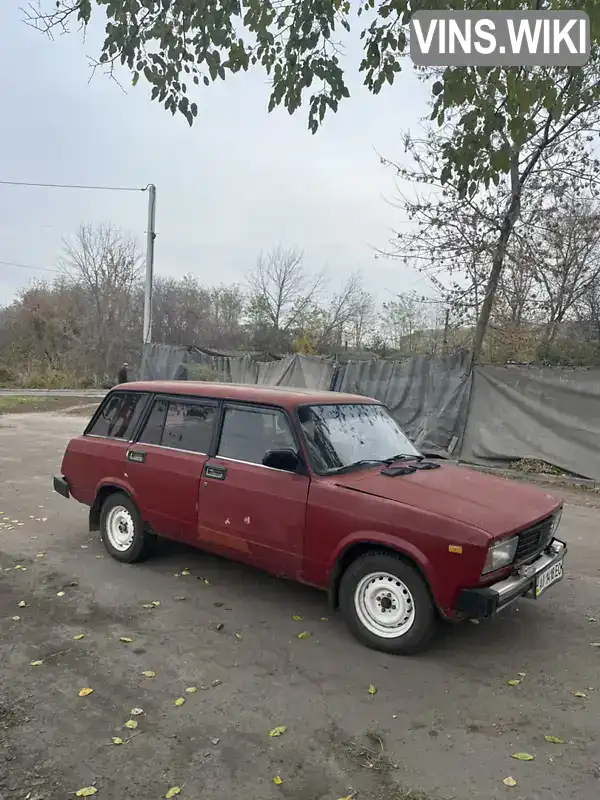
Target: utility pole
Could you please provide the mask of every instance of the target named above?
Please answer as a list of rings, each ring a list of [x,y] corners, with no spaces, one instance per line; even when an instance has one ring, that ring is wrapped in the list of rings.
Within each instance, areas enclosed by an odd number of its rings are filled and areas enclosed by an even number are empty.
[[[448,338],[449,328],[450,308],[447,306],[445,314],[445,321],[444,325],[443,338],[442,351],[443,355],[446,355],[448,350]]]
[[[143,328],[143,344],[150,344],[152,333],[152,305],[153,283],[154,253],[154,244],[156,235],[155,230],[156,188],[154,184],[149,184],[147,188],[148,190],[148,212],[147,235],[146,262],[145,291]]]

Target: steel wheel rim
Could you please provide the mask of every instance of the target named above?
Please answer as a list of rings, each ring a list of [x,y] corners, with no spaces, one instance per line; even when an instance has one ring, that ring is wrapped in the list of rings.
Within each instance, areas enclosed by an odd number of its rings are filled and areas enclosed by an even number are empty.
[[[388,639],[396,638],[405,634],[411,629],[415,620],[415,605],[413,596],[406,584],[396,576],[387,572],[379,571],[367,575],[360,580],[355,590],[354,597],[354,602],[356,613],[362,625],[371,633],[379,637]]]
[[[106,536],[112,547],[119,552],[126,552],[131,546],[133,542],[135,534],[134,520],[130,512],[124,506],[116,506],[109,511],[106,521]]]

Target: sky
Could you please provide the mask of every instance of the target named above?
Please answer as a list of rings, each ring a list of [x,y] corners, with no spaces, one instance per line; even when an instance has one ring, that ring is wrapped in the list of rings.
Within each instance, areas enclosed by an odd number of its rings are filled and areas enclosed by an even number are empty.
[[[306,107],[291,116],[283,109],[267,113],[269,88],[265,74],[257,71],[234,76],[207,88],[194,87],[199,114],[193,127],[150,101],[146,82],[119,85],[98,73],[92,78],[87,56],[98,55],[102,26],[93,26],[85,42],[77,32],[52,41],[25,25],[17,3],[3,3],[0,12],[0,144],[0,180],[136,187],[157,186],[155,275],[174,277],[192,274],[206,284],[243,282],[261,252],[280,246],[303,249],[307,270],[327,270],[331,291],[351,272],[361,271],[365,285],[380,300],[390,300],[395,292],[432,293],[424,277],[397,261],[373,257],[377,248],[386,248],[392,230],[406,224],[401,211],[391,205],[395,195],[394,175],[381,165],[378,153],[398,162],[403,158],[402,133],[416,128],[427,110],[427,94],[408,66],[396,83],[374,98],[351,76],[351,95],[315,136],[308,132]],[[17,291],[36,279],[52,280],[65,238],[71,237],[81,223],[111,223],[136,237],[144,248],[148,201],[146,193],[34,188],[0,185],[0,306],[11,302]],[[350,71],[360,52],[351,46],[347,52]]]

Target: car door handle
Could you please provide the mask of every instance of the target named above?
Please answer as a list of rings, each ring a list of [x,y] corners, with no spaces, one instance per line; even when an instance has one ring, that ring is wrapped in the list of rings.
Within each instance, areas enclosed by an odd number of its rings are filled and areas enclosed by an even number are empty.
[[[129,449],[126,455],[127,460],[140,463],[144,463],[146,459],[146,452],[139,450],[133,450]]]
[[[224,480],[226,476],[227,472],[227,468],[222,466],[212,465],[205,465],[204,470],[204,476],[208,478],[219,480]]]

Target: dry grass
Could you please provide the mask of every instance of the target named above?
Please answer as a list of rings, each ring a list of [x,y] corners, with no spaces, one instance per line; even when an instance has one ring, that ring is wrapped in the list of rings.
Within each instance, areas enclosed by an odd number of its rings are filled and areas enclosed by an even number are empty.
[[[90,416],[99,401],[94,401],[89,398],[83,398],[70,395],[62,397],[50,396],[6,395],[0,397],[0,415],[9,414],[63,411],[67,413],[75,413]]]

